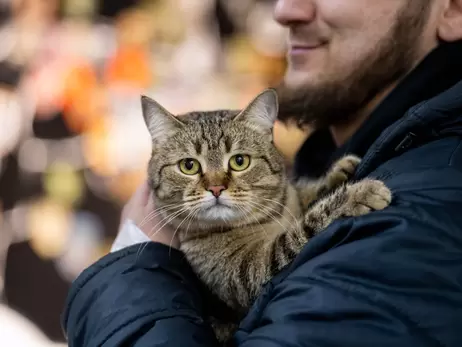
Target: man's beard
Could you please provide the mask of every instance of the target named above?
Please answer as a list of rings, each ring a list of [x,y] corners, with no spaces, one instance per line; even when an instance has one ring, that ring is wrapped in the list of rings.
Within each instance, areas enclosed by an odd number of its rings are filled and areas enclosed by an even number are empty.
[[[282,83],[277,89],[280,104],[278,118],[282,121],[294,120],[299,126],[310,125],[318,129],[347,123],[352,119],[378,94],[403,77],[413,68],[419,57],[419,49],[418,42],[428,17],[430,7],[427,0],[410,0],[408,5],[401,12],[396,19],[395,23],[386,37],[382,38],[377,47],[373,52],[356,63],[350,73],[340,79],[336,79],[319,85],[309,85],[293,88]]]

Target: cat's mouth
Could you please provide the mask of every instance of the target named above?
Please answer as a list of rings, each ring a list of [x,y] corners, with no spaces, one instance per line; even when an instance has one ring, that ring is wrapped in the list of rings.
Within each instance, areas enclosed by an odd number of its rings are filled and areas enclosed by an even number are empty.
[[[207,198],[203,200],[204,208],[210,209],[209,208],[221,207],[232,208],[233,204],[228,197],[221,195],[223,196]]]
[[[218,210],[233,209],[231,205],[226,201],[223,199],[218,198],[213,201],[208,202],[206,206],[203,208],[206,210]]]
[[[233,205],[225,199],[218,198],[214,198],[204,202],[204,206],[201,207],[201,219],[208,221],[214,222],[219,221],[231,221],[237,218],[240,218],[241,216],[238,210]]]

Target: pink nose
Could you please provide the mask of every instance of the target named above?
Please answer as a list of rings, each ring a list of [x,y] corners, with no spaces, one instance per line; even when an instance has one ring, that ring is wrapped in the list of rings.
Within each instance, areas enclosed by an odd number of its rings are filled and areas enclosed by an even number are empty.
[[[221,192],[225,190],[226,188],[225,186],[221,185],[217,186],[209,186],[207,190],[211,192],[212,192],[213,195],[218,198],[221,194]]]

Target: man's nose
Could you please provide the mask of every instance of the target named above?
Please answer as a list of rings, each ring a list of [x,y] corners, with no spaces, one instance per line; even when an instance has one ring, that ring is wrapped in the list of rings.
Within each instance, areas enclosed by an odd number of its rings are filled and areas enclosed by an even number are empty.
[[[280,24],[284,26],[288,26],[296,24],[305,23],[313,21],[316,15],[316,5],[314,0],[277,0],[274,10],[274,19]]]
[[[211,192],[217,199],[220,196],[222,191],[226,190],[226,187],[223,185],[212,185],[214,186],[210,186],[206,189]]]

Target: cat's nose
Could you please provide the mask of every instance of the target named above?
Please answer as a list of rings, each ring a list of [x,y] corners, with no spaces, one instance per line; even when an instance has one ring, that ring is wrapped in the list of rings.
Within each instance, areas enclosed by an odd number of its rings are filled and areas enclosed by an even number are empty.
[[[226,187],[223,185],[217,185],[213,186],[210,186],[206,189],[211,192],[217,199],[220,196],[222,191],[226,190]]]

